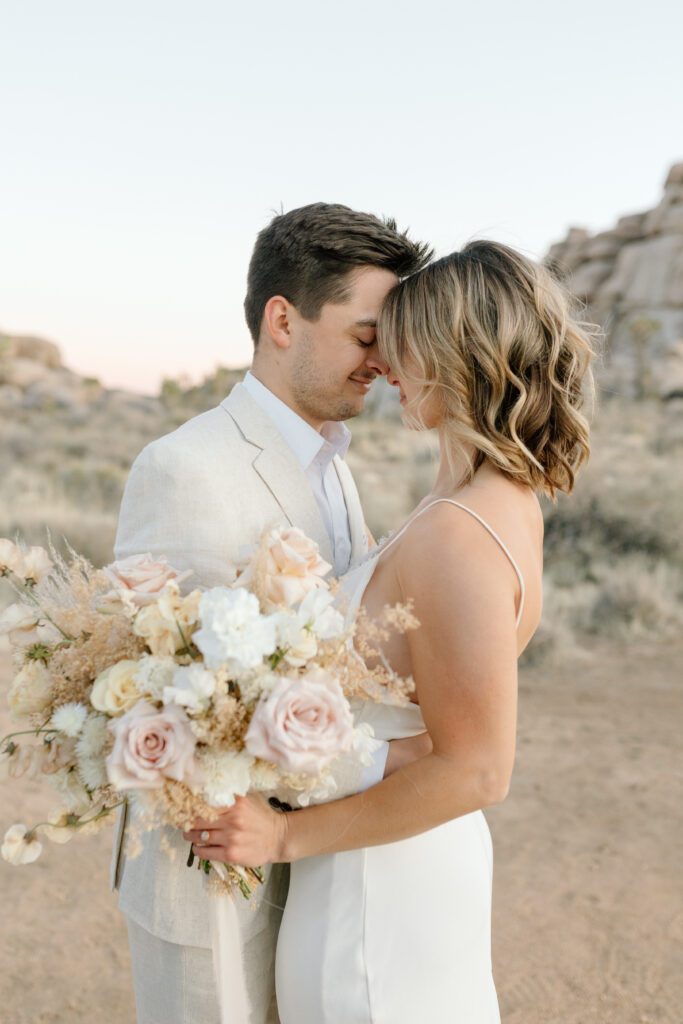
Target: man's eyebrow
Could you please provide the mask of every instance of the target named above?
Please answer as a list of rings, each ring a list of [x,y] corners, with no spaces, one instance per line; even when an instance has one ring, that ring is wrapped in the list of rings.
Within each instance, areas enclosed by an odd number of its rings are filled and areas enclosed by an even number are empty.
[[[372,317],[366,317],[356,321],[356,326],[363,327],[369,327],[374,328],[377,326],[377,322],[376,318]]]

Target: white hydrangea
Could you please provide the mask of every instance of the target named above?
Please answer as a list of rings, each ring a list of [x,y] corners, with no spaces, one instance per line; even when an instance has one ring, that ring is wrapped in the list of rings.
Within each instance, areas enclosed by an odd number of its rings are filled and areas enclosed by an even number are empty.
[[[141,658],[135,673],[135,682],[141,694],[150,698],[155,701],[162,701],[165,687],[171,686],[174,673],[177,667],[175,660],[171,656],[163,657],[149,655]]]
[[[194,642],[204,656],[207,666],[212,669],[224,667],[231,674],[236,675],[259,666],[265,657],[273,653],[277,645],[277,634],[275,616],[262,616],[257,597],[243,588],[230,589],[225,587],[216,587],[205,592],[200,599],[200,618],[202,626],[193,636]]]
[[[79,760],[101,756],[108,733],[108,718],[104,715],[98,714],[89,716],[83,727],[76,746],[76,753]]]
[[[208,708],[211,698],[216,690],[216,677],[199,664],[195,663],[188,666],[176,666],[172,679],[172,685],[164,687],[163,694],[164,705],[174,703],[183,707],[189,712],[202,712]]]
[[[82,703],[76,702],[71,702],[58,707],[53,714],[51,720],[51,727],[64,734],[69,737],[75,738],[79,735],[88,716],[88,710]]]
[[[236,795],[246,795],[251,785],[251,768],[255,759],[245,752],[220,752],[206,751],[201,757],[201,766],[205,774],[205,780],[203,786],[203,796],[207,803],[216,807],[227,807],[234,804]]]

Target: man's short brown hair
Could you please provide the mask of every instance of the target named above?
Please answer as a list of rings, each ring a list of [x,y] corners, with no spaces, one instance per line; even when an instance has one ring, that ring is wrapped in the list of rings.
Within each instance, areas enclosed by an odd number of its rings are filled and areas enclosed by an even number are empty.
[[[405,232],[398,232],[394,219],[381,219],[373,215],[355,211],[340,204],[315,203],[278,215],[259,233],[249,265],[247,291],[244,306],[247,323],[255,345],[257,346],[265,305],[272,296],[281,295],[294,305],[302,316],[309,320],[317,319],[325,302],[342,302],[349,288],[346,279],[349,272],[360,265],[384,268],[403,278],[421,269],[431,259],[431,249],[425,244],[411,241]]]

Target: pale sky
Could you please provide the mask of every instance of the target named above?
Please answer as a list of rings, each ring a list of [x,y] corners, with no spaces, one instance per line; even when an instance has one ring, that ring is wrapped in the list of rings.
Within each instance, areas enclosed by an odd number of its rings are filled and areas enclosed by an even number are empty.
[[[572,225],[606,229],[619,215],[654,206],[670,163],[683,159],[682,6],[669,0],[550,3],[533,0],[473,4],[436,0],[367,0],[231,3],[226,0],[0,0],[0,331],[43,335],[59,343],[69,366],[112,385],[153,392],[163,377],[186,374],[196,381],[218,364],[245,365],[252,349],[242,312],[246,271],[255,236],[276,210],[323,200],[391,216],[444,253],[483,233],[539,256]]]

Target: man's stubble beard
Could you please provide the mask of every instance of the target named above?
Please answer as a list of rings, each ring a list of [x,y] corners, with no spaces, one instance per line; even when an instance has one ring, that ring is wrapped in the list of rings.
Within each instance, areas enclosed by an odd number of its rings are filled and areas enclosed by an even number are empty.
[[[292,395],[298,407],[307,417],[316,421],[343,421],[358,415],[363,411],[339,393],[339,383],[331,377],[327,376],[315,360],[315,345],[310,338],[304,338],[297,359],[290,384]]]

